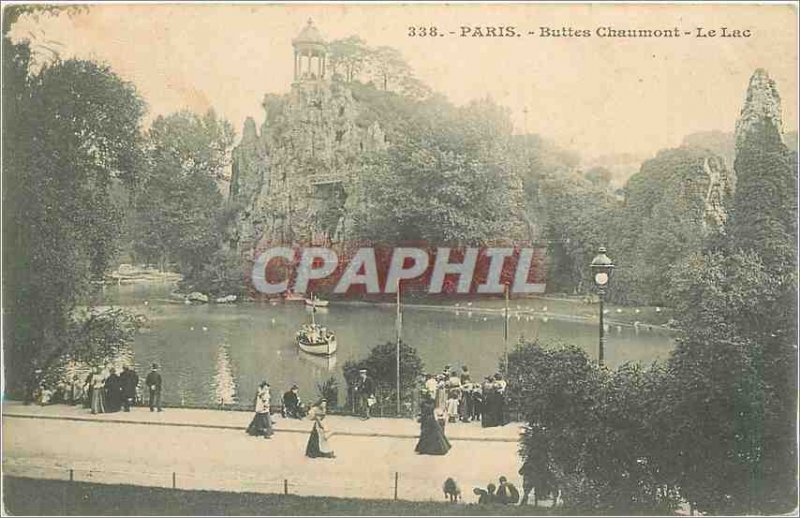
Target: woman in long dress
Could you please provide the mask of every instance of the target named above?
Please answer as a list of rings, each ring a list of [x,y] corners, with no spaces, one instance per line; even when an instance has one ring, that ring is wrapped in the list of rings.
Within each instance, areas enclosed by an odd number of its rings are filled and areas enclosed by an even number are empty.
[[[335,454],[329,442],[330,430],[324,422],[327,411],[327,402],[323,399],[309,411],[308,416],[314,423],[306,448],[306,456],[313,458],[334,458]]]
[[[91,414],[105,413],[105,377],[100,367],[96,367],[90,381],[90,385],[92,389],[91,396]]]
[[[442,428],[436,418],[435,413],[435,402],[433,398],[429,397],[427,393],[422,395],[421,408],[421,428],[420,437],[415,449],[417,453],[429,455],[445,455],[451,447],[451,445],[445,436]]]
[[[270,414],[270,388],[266,381],[263,381],[258,388],[255,399],[255,414],[246,431],[250,436],[262,436],[267,439],[271,438],[274,432],[271,421]]]

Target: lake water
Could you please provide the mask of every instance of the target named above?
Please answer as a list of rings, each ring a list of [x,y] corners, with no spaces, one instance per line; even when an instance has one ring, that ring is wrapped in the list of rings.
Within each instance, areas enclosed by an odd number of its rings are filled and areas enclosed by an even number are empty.
[[[140,283],[106,288],[105,303],[126,306],[147,316],[150,324],[136,337],[133,347],[134,365],[140,376],[144,376],[152,362],[160,363],[165,385],[164,398],[166,403],[206,406],[250,401],[259,382],[266,379],[272,387],[274,404],[278,402],[280,394],[295,382],[300,387],[301,397],[307,401],[317,397],[317,385],[332,375],[340,380],[340,399],[345,396],[341,367],[346,361],[363,358],[374,344],[395,341],[395,308],[390,305],[353,305],[332,303],[329,308],[318,310],[317,320],[336,332],[339,351],[329,360],[298,351],[292,340],[300,325],[310,319],[310,309],[299,302],[270,304],[266,303],[186,305],[169,297],[174,288],[172,284]],[[462,301],[459,308],[419,308],[405,306],[403,312],[403,339],[419,352],[426,369],[438,372],[447,364],[457,367],[467,364],[474,378],[494,373],[503,354],[503,330],[502,301],[476,301],[469,307]],[[557,339],[578,345],[595,358],[598,338],[597,322],[574,321],[543,316],[540,311],[553,311],[554,302],[545,300],[511,301],[509,344],[521,338]],[[674,345],[670,334],[664,331],[611,325],[607,328],[606,363],[612,367],[628,361],[648,362],[666,358]],[[493,308],[492,312],[481,311],[477,306]],[[559,312],[571,304],[561,304]],[[582,311],[597,311],[591,307]]]

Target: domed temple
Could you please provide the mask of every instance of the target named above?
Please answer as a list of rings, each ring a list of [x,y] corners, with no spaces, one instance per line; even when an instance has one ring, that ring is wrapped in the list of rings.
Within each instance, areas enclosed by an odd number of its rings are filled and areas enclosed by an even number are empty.
[[[244,124],[241,141],[234,150],[230,194],[231,201],[239,211],[232,244],[241,251],[247,251],[263,240],[286,243],[304,243],[327,244],[345,239],[347,231],[347,206],[354,198],[356,165],[361,155],[386,148],[384,134],[377,122],[365,123],[359,117],[361,107],[354,97],[347,83],[329,74],[329,50],[327,42],[311,19],[291,43],[294,54],[293,82],[289,94],[266,95],[262,103],[265,113],[263,122],[258,129],[254,119],[248,117]]]

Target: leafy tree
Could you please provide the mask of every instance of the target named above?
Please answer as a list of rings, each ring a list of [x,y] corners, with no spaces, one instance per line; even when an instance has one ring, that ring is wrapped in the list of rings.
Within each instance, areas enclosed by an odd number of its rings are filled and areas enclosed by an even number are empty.
[[[734,246],[759,252],[769,269],[777,275],[791,275],[796,268],[797,222],[797,154],[789,151],[782,141],[779,131],[770,120],[766,120],[747,131],[738,149],[734,167],[737,177],[730,228]]]
[[[147,259],[158,263],[163,269],[172,261],[176,261],[180,270],[187,278],[207,279],[214,274],[207,269],[220,267],[228,262],[214,263],[226,256],[219,252],[226,241],[225,234],[231,214],[225,210],[224,199],[217,184],[229,162],[229,154],[234,135],[231,125],[211,111],[202,116],[185,111],[156,119],[148,133],[149,172],[141,194],[137,198],[137,223],[135,249]]]
[[[520,344],[509,356],[509,394],[513,403],[522,409],[527,425],[520,444],[520,453],[538,490],[545,494],[557,488],[561,490],[565,505],[570,512],[613,514],[668,512],[677,507],[677,490],[668,483],[661,465],[669,456],[660,445],[663,428],[655,427],[653,417],[663,404],[660,391],[664,372],[657,366],[646,368],[636,365],[624,365],[615,371],[599,370],[579,347],[557,343],[549,348],[534,342]]]
[[[397,360],[396,351],[396,343],[389,342],[374,346],[367,357],[358,361],[347,361],[342,368],[347,386],[348,404],[352,406],[354,394],[353,389],[359,376],[359,370],[366,369],[376,385],[378,403],[385,414],[393,415],[396,411],[397,378],[396,367]],[[401,341],[400,350],[400,379],[401,401],[407,406],[413,401],[418,380],[423,373],[423,364],[415,348]]]
[[[3,124],[4,174],[3,210],[5,222],[14,222],[4,228],[4,301],[6,309],[6,377],[9,393],[30,396],[32,373],[38,369],[45,371],[76,345],[71,338],[72,310],[89,295],[91,280],[102,276],[117,252],[121,211],[111,198],[111,187],[117,182],[128,181],[137,174],[140,121],[145,107],[133,86],[120,80],[108,67],[83,60],[54,61],[36,73],[30,73],[30,50],[27,44],[12,45],[4,38]]]
[[[665,389],[671,404],[669,421],[674,424],[673,449],[678,452],[678,479],[683,494],[701,510],[716,513],[775,513],[787,509],[796,500],[795,429],[796,398],[795,307],[780,279],[772,276],[755,252],[727,254],[715,252],[691,257],[675,274],[678,305],[675,313],[681,327],[680,343],[671,357],[669,383]]]
[[[328,45],[328,57],[332,71],[334,77],[341,76],[345,81],[350,82],[355,81],[360,75],[365,67],[370,51],[365,42],[359,36],[353,35],[346,38],[331,41]]]
[[[752,77],[741,119],[737,122],[736,189],[727,238],[718,241],[709,252],[693,255],[673,270],[676,310],[681,332],[678,347],[670,361],[669,393],[674,431],[674,448],[680,452],[676,478],[683,494],[701,510],[713,513],[775,514],[794,508],[797,499],[796,430],[797,309],[796,234],[796,158],[790,155],[781,141],[775,118],[780,112],[780,103],[774,83],[760,69]]]
[[[522,195],[521,184],[511,169],[494,158],[505,148],[503,142],[510,132],[507,115],[493,105],[479,104],[460,110],[446,104],[430,101],[419,105],[429,110],[417,113],[386,153],[369,157],[363,165],[358,192],[362,193],[362,203],[356,203],[354,218],[356,234],[363,238],[384,242],[416,240],[444,243],[478,243],[519,234],[521,230]],[[471,112],[488,113],[485,119]]]
[[[539,191],[542,223],[544,228],[544,234],[548,244],[548,289],[552,291],[583,292],[592,286],[591,273],[588,266],[600,245],[609,245],[607,238],[610,222],[614,216],[615,202],[606,189],[593,184],[576,171],[568,173],[554,173],[542,176]]]

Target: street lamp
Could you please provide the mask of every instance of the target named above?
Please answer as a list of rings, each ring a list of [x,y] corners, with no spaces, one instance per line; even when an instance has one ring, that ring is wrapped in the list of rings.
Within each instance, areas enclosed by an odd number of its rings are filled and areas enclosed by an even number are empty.
[[[605,247],[601,246],[598,251],[598,255],[595,256],[590,265],[593,275],[594,282],[596,286],[600,300],[599,333],[598,365],[603,365],[605,340],[604,329],[604,298],[610,277],[615,266],[612,261],[606,254],[607,251]]]

